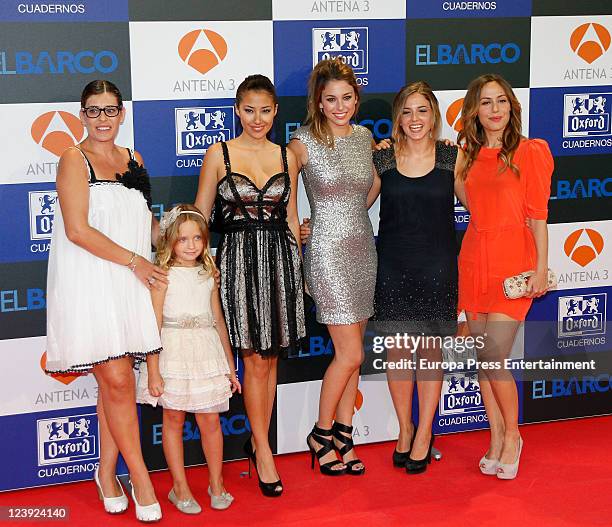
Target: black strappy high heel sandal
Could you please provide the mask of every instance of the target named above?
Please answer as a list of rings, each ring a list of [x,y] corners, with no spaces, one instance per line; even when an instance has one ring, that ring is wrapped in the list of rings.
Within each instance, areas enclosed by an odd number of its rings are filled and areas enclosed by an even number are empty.
[[[249,477],[251,477],[251,463],[255,466],[256,473],[258,478],[259,487],[263,495],[267,497],[279,497],[283,491],[282,481],[279,479],[278,481],[269,483],[263,482],[259,476],[257,468],[257,464],[255,452],[252,445],[251,436],[250,435],[243,447],[243,449],[249,460]]]
[[[353,427],[351,426],[345,425],[336,421],[333,425],[332,429],[334,438],[344,445],[340,448],[336,447],[339,453],[342,457],[354,448],[352,436]],[[365,467],[360,459],[355,459],[355,460],[344,462],[347,468],[347,474],[354,475],[363,475],[365,472]],[[352,468],[360,463],[363,466],[360,468],[354,469]]]
[[[330,452],[334,451],[334,446],[332,438],[332,429],[324,429],[320,428],[315,424],[311,432],[306,439],[307,445],[311,454],[311,467],[314,471],[314,465],[315,455],[319,461],[319,469],[321,474],[332,476],[346,475],[347,469],[345,465],[343,469],[334,468],[345,464],[337,459],[321,464],[320,459]],[[321,445],[317,451],[311,443],[311,440]]]
[[[405,468],[407,461],[408,461],[416,433],[416,425],[412,422],[412,431],[413,429],[412,435],[409,446],[408,451],[404,452],[398,452],[396,447],[394,450],[392,458],[394,467],[401,468]]]

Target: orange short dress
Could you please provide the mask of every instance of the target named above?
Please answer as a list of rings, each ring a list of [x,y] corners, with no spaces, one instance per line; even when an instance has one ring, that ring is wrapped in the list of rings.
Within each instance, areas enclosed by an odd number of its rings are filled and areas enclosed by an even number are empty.
[[[512,161],[518,166],[520,173],[518,178],[509,168],[499,173],[498,148],[482,148],[468,174],[465,184],[470,220],[462,245],[459,257],[459,309],[474,313],[503,313],[516,320],[524,320],[533,300],[526,298],[507,300],[503,292],[503,279],[536,268],[536,250],[533,234],[526,224],[526,217],[543,220],[547,219],[551,180],[554,163],[547,143],[540,139],[526,139],[521,142]]]

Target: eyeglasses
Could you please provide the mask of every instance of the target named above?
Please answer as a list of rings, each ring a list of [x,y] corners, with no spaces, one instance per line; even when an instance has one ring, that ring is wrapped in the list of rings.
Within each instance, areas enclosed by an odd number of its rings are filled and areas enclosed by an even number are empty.
[[[83,113],[89,118],[96,118],[100,116],[101,112],[104,112],[107,117],[114,117],[118,116],[123,106],[107,106],[103,108],[100,108],[96,106],[91,106],[82,108]]]

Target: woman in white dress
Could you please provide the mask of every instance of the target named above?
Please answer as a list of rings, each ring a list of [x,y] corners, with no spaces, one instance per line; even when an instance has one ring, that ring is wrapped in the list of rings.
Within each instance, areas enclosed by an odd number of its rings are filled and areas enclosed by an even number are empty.
[[[57,178],[57,190],[59,199],[48,265],[47,368],[48,372],[74,372],[93,371],[99,387],[97,409],[100,432],[100,462],[94,478],[106,512],[119,513],[127,509],[128,501],[115,474],[119,451],[129,468],[137,518],[143,522],[161,519],[161,511],[142,456],[135,399],[134,362],[141,362],[148,354],[162,351],[149,291],[167,281],[167,273],[149,262],[153,226],[157,230],[150,211],[150,183],[140,154],[114,144],[125,115],[121,94],[114,84],[107,81],[93,81],[84,88],[81,100],[81,120],[89,135],[82,143],[65,151],[60,159]]]

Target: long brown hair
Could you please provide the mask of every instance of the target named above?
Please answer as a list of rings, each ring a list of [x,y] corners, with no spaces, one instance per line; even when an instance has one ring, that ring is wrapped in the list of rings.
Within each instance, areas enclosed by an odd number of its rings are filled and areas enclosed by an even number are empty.
[[[406,136],[401,126],[401,118],[406,100],[409,96],[417,93],[422,95],[428,101],[433,114],[433,126],[431,132],[433,140],[438,139],[441,126],[441,117],[438,100],[429,84],[424,81],[416,81],[405,86],[398,92],[394,99],[392,109],[392,137],[395,143],[395,148],[398,152],[404,143]]]
[[[314,68],[309,78],[308,87],[307,118],[306,116],[305,124],[310,126],[310,131],[316,140],[330,147],[334,147],[334,138],[325,116],[319,106],[323,91],[328,82],[333,81],[346,81],[354,90],[357,101],[354,116],[357,113],[360,100],[359,93],[359,89],[355,75],[351,67],[343,63],[341,59],[335,58],[321,61]]]
[[[209,244],[210,234],[207,223],[199,209],[192,205],[188,204],[180,204],[176,206],[180,212],[187,212],[178,215],[175,220],[168,226],[163,235],[159,236],[156,255],[156,264],[165,269],[167,269],[175,264],[173,252],[173,248],[178,238],[180,225],[188,221],[194,221],[198,226],[202,234],[203,250],[201,254],[196,261],[201,264],[205,273],[212,274],[216,268],[214,261],[210,253],[210,249]]]
[[[521,106],[509,83],[502,77],[496,74],[485,74],[476,78],[469,84],[467,92],[463,102],[462,113],[463,128],[458,134],[458,142],[465,145],[465,160],[460,175],[464,180],[486,141],[486,137],[484,129],[478,118],[481,92],[484,85],[491,82],[496,82],[501,86],[510,103],[510,119],[502,135],[502,145],[497,158],[501,161],[500,172],[509,168],[519,177],[519,168],[512,162],[522,138]]]

